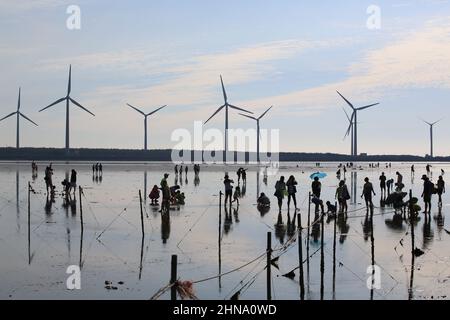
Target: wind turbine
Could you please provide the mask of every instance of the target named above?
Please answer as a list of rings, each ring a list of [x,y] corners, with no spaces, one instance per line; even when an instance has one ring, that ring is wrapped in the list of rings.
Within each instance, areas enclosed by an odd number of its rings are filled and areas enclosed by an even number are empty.
[[[260,163],[260,119],[264,117],[266,114],[273,106],[271,106],[259,117],[257,118],[240,113],[239,114],[243,116],[251,119],[256,121],[257,123],[257,162]]]
[[[14,115],[16,115],[17,119],[17,123],[16,144],[16,148],[19,149],[20,147],[20,116],[21,116],[30,122],[37,126],[39,126],[37,124],[20,112],[21,100],[21,89],[19,86],[18,102],[17,106],[17,110],[6,116],[1,119],[0,120],[1,121],[6,119]]]
[[[424,120],[422,120],[422,121],[430,126],[430,157],[433,158],[434,156],[434,152],[433,135],[433,129],[435,124],[436,124],[443,120],[441,119],[432,123],[428,122]]]
[[[71,102],[77,106],[93,116],[95,116],[94,114],[85,108],[80,104],[72,98],[70,97],[71,89],[71,66],[70,64],[69,72],[68,87],[66,96],[57,100],[43,109],[39,110],[39,112],[41,112],[61,102],[66,101],[66,130],[65,143],[65,147],[66,151],[69,151],[70,146],[69,141],[69,102]]]
[[[226,155],[228,152],[228,108],[231,108],[252,114],[254,113],[230,104],[229,105],[225,88],[223,82],[222,76],[220,76],[220,77],[222,88],[224,99],[224,105],[220,106],[205,123],[205,124],[210,120],[219,112],[224,108],[225,108],[225,149]]]
[[[343,110],[349,122],[350,127],[348,128],[344,137],[344,140],[350,133],[351,137],[351,155],[355,154],[354,153],[354,128],[353,121],[349,116],[347,112],[346,112],[344,108]]]
[[[144,150],[147,150],[147,118],[160,110],[165,107],[166,107],[166,105],[162,106],[151,112],[147,114],[135,107],[127,103],[127,105],[144,116]]]
[[[357,130],[357,119],[358,111],[361,111],[377,105],[380,103],[371,104],[366,106],[356,108],[341,94],[338,90],[337,92],[346,103],[352,108],[353,112],[351,118],[352,122],[349,126],[348,133],[351,129],[353,125],[353,133],[354,137],[353,144],[353,156],[357,156],[358,154]]]

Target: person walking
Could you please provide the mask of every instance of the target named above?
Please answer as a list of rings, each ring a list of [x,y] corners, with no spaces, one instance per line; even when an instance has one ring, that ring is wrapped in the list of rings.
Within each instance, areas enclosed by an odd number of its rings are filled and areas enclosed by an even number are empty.
[[[363,187],[363,191],[361,197],[362,198],[364,197],[366,204],[366,209],[373,208],[372,195],[373,193],[374,197],[376,195],[371,182],[370,182],[368,177],[367,177],[364,179],[365,183]]]
[[[443,179],[443,175],[439,176],[437,183],[437,190],[438,198],[438,202],[442,207],[442,194],[445,193],[445,181]]]
[[[286,192],[286,185],[284,176],[282,176],[281,175],[280,180],[277,181],[275,185],[275,191],[274,195],[276,196],[278,201],[279,213],[281,213],[284,196]]]
[[[397,177],[397,181],[396,185],[398,190],[401,191],[404,187],[403,180],[403,176],[397,171],[396,173]]]
[[[289,213],[291,198],[292,198],[295,207],[295,211],[297,211],[297,203],[296,199],[297,187],[296,189],[297,184],[298,184],[293,175],[291,175],[287,181],[286,184],[288,195],[288,211]]]
[[[53,173],[52,164],[50,164],[50,165],[46,167],[45,172],[44,178],[46,185],[47,194],[52,194],[53,192],[53,188],[52,177]]]
[[[429,179],[427,175],[423,175],[421,180],[424,180],[423,191],[422,195],[420,196],[423,198],[425,205],[425,209],[423,213],[428,214],[426,213],[431,213],[431,202],[434,186],[434,185]]]

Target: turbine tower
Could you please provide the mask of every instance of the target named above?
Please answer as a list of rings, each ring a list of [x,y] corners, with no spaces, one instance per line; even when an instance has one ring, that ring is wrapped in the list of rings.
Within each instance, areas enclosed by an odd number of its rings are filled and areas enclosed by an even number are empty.
[[[273,106],[271,106],[259,117],[257,118],[240,113],[239,114],[243,116],[251,119],[256,121],[257,123],[257,159],[258,165],[260,162],[260,119],[264,117],[266,114]]]
[[[434,156],[434,148],[433,133],[433,129],[435,124],[439,123],[443,119],[436,121],[432,123],[428,122],[424,120],[423,121],[430,126],[430,157],[433,158]]]
[[[222,76],[220,76],[221,84],[223,93],[224,101],[225,103],[216,110],[208,120],[206,120],[205,124],[224,108],[225,108],[225,149],[226,155],[228,152],[228,108],[231,108],[252,114],[254,113],[228,103],[228,100],[225,88],[223,82]]]
[[[351,155],[355,154],[354,153],[354,128],[353,121],[349,116],[347,112],[346,112],[344,108],[343,110],[349,122],[350,127],[348,128],[344,137],[344,140],[350,133],[351,137]]]
[[[352,120],[350,125],[348,131],[351,130],[352,125],[353,127],[353,137],[354,135],[353,142],[353,156],[357,156],[358,154],[358,142],[357,137],[358,139],[357,132],[357,119],[358,111],[361,111],[377,105],[380,103],[371,104],[366,106],[356,108],[338,91],[337,92],[346,103],[351,107],[353,111],[352,113],[351,120]]]
[[[22,117],[24,118],[35,125],[38,126],[37,124],[20,112],[21,102],[21,89],[19,86],[18,102],[17,106],[17,110],[6,116],[1,119],[0,120],[1,121],[10,117],[14,115],[16,115],[17,120],[17,126],[16,131],[17,129],[16,138],[16,148],[19,149],[20,147],[20,117]]]
[[[69,72],[68,87],[66,96],[57,100],[43,109],[39,110],[39,112],[41,112],[51,107],[64,101],[66,101],[66,128],[65,143],[65,147],[66,151],[69,151],[70,147],[69,141],[69,103],[71,102],[80,108],[93,116],[96,116],[91,112],[85,108],[79,103],[72,98],[70,97],[71,89],[71,66],[70,64]]]
[[[144,150],[148,150],[147,147],[147,118],[160,110],[165,107],[166,107],[166,105],[162,106],[151,112],[146,114],[147,113],[145,113],[139,109],[127,103],[127,105],[144,116]]]

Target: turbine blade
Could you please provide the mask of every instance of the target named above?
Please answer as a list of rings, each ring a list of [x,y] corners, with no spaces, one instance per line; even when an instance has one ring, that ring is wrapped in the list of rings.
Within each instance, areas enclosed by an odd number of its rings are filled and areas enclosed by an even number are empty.
[[[146,115],[149,116],[157,112],[167,106],[168,105],[163,105],[165,106],[162,106],[151,112]]]
[[[346,103],[354,110],[355,110],[354,106],[338,91],[337,92]]]
[[[344,111],[344,112],[349,122],[351,123],[352,121],[348,114],[344,108],[341,109]]]
[[[225,103],[227,103],[227,96],[223,81],[221,74],[220,76],[221,83],[224,99]]]
[[[441,119],[433,123],[432,125],[434,125],[442,121],[444,118]]]
[[[95,116],[94,114],[80,104],[78,102],[71,98],[69,98],[72,103],[73,103],[80,108],[87,112],[93,116]]]
[[[38,111],[41,112],[57,104],[66,100],[67,99],[66,97],[64,98],[59,99],[46,107]]]
[[[19,112],[20,115],[27,120],[37,126],[39,125],[37,124],[33,121],[27,117],[23,114]]]
[[[358,111],[366,109],[374,106],[379,105],[379,103],[374,103],[376,104],[371,104],[363,107],[357,108]]]
[[[349,135],[351,131],[353,126],[353,122],[352,121],[349,125],[349,126],[344,137],[344,139]]]
[[[229,107],[234,109],[238,110],[252,114],[253,114],[253,112],[240,108],[230,104],[228,104]]]
[[[69,72],[68,87],[68,93],[67,95],[69,96],[71,92],[71,64],[69,68]]]
[[[127,103],[128,106],[132,108],[136,111],[140,113],[145,116],[146,116],[146,114],[137,108]]]
[[[18,102],[17,111],[21,110],[20,109],[21,103],[21,88],[19,87]]]
[[[2,121],[18,113],[16,112],[14,112],[0,119],[0,121]]]
[[[239,113],[239,115],[246,117],[250,119],[255,120],[257,121],[258,119],[254,117],[246,115],[246,114]]]
[[[258,119],[259,119],[263,118],[266,114],[273,106],[269,107]]]
[[[206,124],[210,120],[219,112],[226,106],[224,105],[223,105],[217,109],[210,118],[208,118],[204,124]]]

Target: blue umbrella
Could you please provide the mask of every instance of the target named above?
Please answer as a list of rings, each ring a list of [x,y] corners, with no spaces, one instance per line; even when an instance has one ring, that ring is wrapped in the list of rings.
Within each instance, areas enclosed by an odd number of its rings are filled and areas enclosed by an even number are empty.
[[[320,179],[322,179],[326,177],[328,175],[325,173],[321,172],[317,172],[310,175],[311,180],[312,179],[316,178],[316,177]]]

